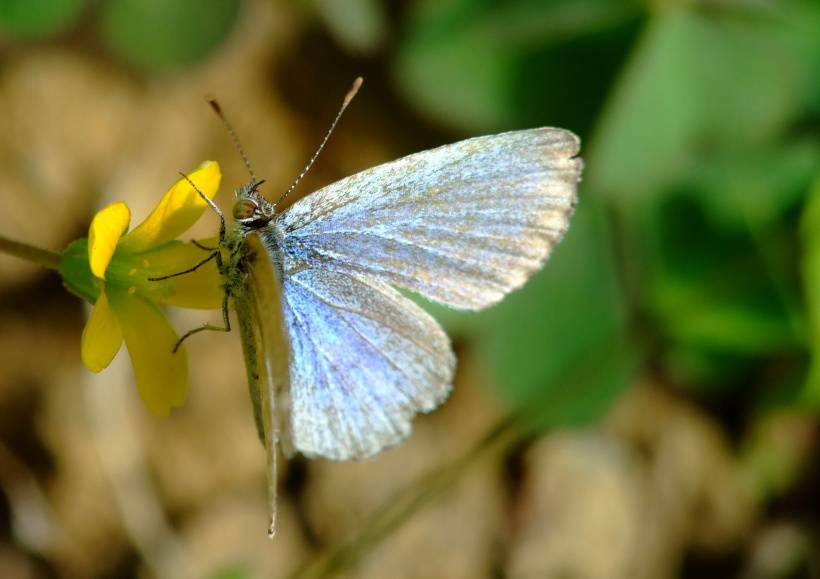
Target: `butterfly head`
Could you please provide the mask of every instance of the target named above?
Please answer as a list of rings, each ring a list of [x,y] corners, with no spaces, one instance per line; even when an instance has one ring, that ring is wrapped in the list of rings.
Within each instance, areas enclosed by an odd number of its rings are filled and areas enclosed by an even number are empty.
[[[271,221],[274,215],[274,208],[258,191],[259,186],[265,181],[259,181],[257,182],[252,182],[242,186],[236,193],[236,199],[232,211],[234,220],[238,223],[248,228],[255,229],[263,227]]]

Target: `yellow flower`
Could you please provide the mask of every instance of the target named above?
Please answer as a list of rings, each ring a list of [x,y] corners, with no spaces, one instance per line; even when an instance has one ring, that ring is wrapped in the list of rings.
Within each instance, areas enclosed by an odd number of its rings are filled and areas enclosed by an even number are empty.
[[[130,211],[124,202],[116,202],[99,211],[92,220],[88,238],[75,241],[63,253],[60,270],[65,285],[71,292],[95,304],[82,334],[81,353],[83,363],[91,372],[100,372],[109,365],[124,341],[134,369],[137,386],[143,402],[156,415],[167,416],[173,407],[182,406],[186,396],[188,376],[187,356],[183,346],[173,353],[178,336],[157,306],[165,304],[191,308],[214,309],[221,307],[223,293],[218,272],[213,261],[188,274],[159,281],[148,280],[187,270],[209,255],[201,247],[175,240],[199,219],[207,205],[186,179],[180,179],[166,193],[146,220],[129,232]],[[188,176],[209,199],[214,196],[220,184],[221,174],[218,163],[207,161]]]

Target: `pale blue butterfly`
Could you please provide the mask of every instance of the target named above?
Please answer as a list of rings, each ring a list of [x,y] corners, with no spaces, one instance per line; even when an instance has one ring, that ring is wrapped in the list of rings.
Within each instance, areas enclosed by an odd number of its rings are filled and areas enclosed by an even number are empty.
[[[214,101],[212,105],[227,126],[253,179],[237,191],[230,228],[215,205],[205,198],[222,219],[220,248],[214,255],[226,284],[223,330],[230,330],[227,308],[230,300],[237,312],[257,425],[268,454],[272,536],[275,530],[275,460],[277,441],[288,456],[294,453],[339,460],[368,458],[402,441],[410,434],[413,416],[435,409],[450,393],[456,361],[447,335],[430,315],[393,288],[399,287],[455,309],[479,310],[494,304],[537,272],[566,231],[577,200],[577,186],[584,163],[577,156],[580,140],[568,130],[541,128],[478,137],[412,155],[353,175],[315,192],[280,213],[275,206],[293,190],[315,160],[362,81],[357,79],[325,138],[303,172],[275,205],[265,200],[235,133]]]

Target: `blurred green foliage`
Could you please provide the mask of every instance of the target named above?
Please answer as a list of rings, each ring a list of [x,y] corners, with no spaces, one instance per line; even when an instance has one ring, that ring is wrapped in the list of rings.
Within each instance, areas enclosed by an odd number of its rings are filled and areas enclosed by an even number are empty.
[[[146,70],[157,71],[177,68],[198,62],[206,56],[228,36],[238,15],[240,0],[211,0],[205,4],[197,0],[109,0],[101,6],[100,34],[112,51],[126,61]]]
[[[571,230],[562,244],[567,246],[555,255],[548,266],[529,281],[525,291],[515,292],[484,316],[485,325],[477,329],[482,353],[495,371],[495,382],[504,386],[502,393],[509,401],[523,403],[539,426],[549,426],[594,420],[625,386],[640,357],[639,348],[629,333],[626,305],[619,283],[609,229],[601,209],[592,202],[580,206],[573,219]]]
[[[213,575],[211,579],[251,579],[255,576],[249,570],[242,566],[237,566],[219,571]]]
[[[309,0],[305,3],[312,9],[332,36],[349,51],[361,54],[373,53],[381,48],[386,41],[387,27],[386,4],[380,0]]]
[[[85,0],[3,0],[0,4],[0,36],[7,34],[17,39],[30,40],[46,37],[62,31],[72,25],[81,13],[85,5]]]
[[[571,123],[578,131],[592,121],[591,111],[599,106],[641,16],[640,3],[631,1],[611,2],[592,0],[509,0],[502,2],[482,0],[446,0],[439,2],[420,2],[408,19],[407,28],[397,52],[395,70],[397,83],[410,99],[438,121],[457,129],[489,131],[529,126],[544,119],[547,110],[563,110],[562,117],[576,121]]]
[[[810,343],[812,356],[810,369],[802,401],[815,408],[820,407],[820,170],[811,190],[803,215],[803,220],[801,225],[803,246],[802,266],[803,284],[806,300],[808,324],[810,328],[811,339]]]
[[[212,0],[204,4],[196,0],[111,0],[95,3],[84,0],[1,0],[0,5],[0,34],[23,40],[45,39],[68,32],[85,9],[92,13],[99,40],[113,53],[127,63],[148,72],[159,72],[189,66],[202,60],[210,54],[227,38],[239,14],[241,0]]]
[[[395,53],[396,84],[414,107],[439,123],[470,133],[537,125],[565,126],[581,134],[587,166],[579,210],[567,236],[543,272],[493,310],[472,318],[432,308],[451,330],[476,343],[507,398],[522,404],[546,425],[595,418],[635,376],[642,362],[651,364],[669,380],[703,396],[738,396],[740,406],[820,404],[820,354],[815,337],[820,329],[820,186],[816,186],[798,238],[797,229],[813,178],[820,173],[820,6],[814,2],[753,3],[526,0],[448,0],[416,4]]]

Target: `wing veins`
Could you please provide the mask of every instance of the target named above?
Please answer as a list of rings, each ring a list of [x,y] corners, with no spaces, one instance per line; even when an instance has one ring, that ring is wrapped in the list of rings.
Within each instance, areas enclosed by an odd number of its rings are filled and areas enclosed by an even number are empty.
[[[448,253],[423,244],[369,231],[350,232],[350,235],[354,235],[370,237],[374,237],[397,243],[398,245],[405,246],[425,251],[435,256],[449,260],[457,261],[469,266],[481,266],[483,262],[477,257],[466,257],[462,255]],[[470,277],[493,283],[497,283],[496,281],[485,277],[470,273]],[[322,253],[317,247],[312,250]],[[497,255],[504,255],[502,252]],[[521,256],[512,256],[519,258]]]
[[[398,237],[387,235],[382,232],[340,229],[330,231],[313,233],[308,233],[302,237],[314,237],[328,235],[367,235],[407,245],[411,245],[427,251],[428,247],[420,244],[405,236]],[[480,260],[488,254],[517,259],[527,260],[534,259],[522,253],[516,253],[504,250],[495,245],[489,248],[483,247],[477,250],[486,255],[476,256],[474,263],[483,264]],[[548,244],[552,243],[564,232],[558,229],[529,226],[522,224],[518,227],[530,229],[533,236],[546,236],[546,239],[540,238]],[[464,239],[495,241],[508,241],[511,237],[491,234],[476,234],[474,229],[462,234]],[[453,233],[453,230],[442,226],[426,225],[418,228],[425,230]],[[502,226],[507,225],[512,226],[518,224],[494,223]]]
[[[314,348],[324,359],[334,373],[325,373],[325,383],[331,388],[331,378],[337,376],[346,388],[348,395],[355,400],[361,412],[368,417],[373,417],[378,414],[382,416],[381,422],[390,427],[390,433],[398,436],[400,441],[404,434],[393,419],[385,412],[374,412],[372,405],[358,396],[355,386],[348,381],[344,373],[340,372],[338,366],[331,357],[313,338],[310,332],[306,331],[306,327],[303,318],[297,309],[291,307],[303,331]],[[358,439],[349,426],[346,420],[342,419],[344,413],[337,403],[335,395],[333,405],[339,418],[338,422],[346,432],[351,448],[355,449],[358,455],[369,455],[368,449],[362,447],[362,441]],[[383,444],[376,452],[380,451],[384,446]],[[395,440],[390,443],[396,444]]]
[[[393,277],[398,277],[412,281],[414,278],[402,274],[394,270],[373,267],[375,263],[364,265],[359,263],[357,264],[347,264],[341,271],[352,270],[371,275],[387,275]],[[492,278],[487,275],[481,275],[469,272],[463,269],[459,269],[459,274],[469,279],[476,285],[484,284],[500,290],[502,294],[505,293],[503,283],[496,278]],[[313,247],[311,250],[331,263],[342,263],[341,258],[350,258],[348,254]],[[447,259],[454,259],[465,265],[470,269],[474,269],[475,263],[462,258],[456,258],[431,251],[432,254]],[[412,244],[396,242],[402,245],[414,245]],[[423,246],[413,246],[423,250]],[[412,287],[417,284],[411,283],[408,287]]]
[[[376,267],[379,263],[373,263],[366,265],[355,263],[339,266],[341,262],[339,258],[347,258],[345,254],[336,253],[325,250],[312,249],[315,255],[329,270],[360,276],[367,276],[380,278],[387,277],[390,285],[406,288],[420,295],[425,295],[424,290],[418,289],[417,279],[412,276],[406,275],[398,271],[390,270],[383,267]],[[484,278],[485,286],[490,287],[496,296],[495,301],[506,293],[497,281]],[[449,302],[445,299],[428,295],[427,299],[439,303],[448,304]],[[455,291],[455,295],[464,300],[469,301],[469,295],[459,291]],[[471,309],[473,306],[463,306],[451,306],[459,309]],[[467,279],[468,284],[474,282]],[[472,275],[473,280],[477,279]]]
[[[298,309],[293,307],[286,294],[286,300],[297,321],[301,328],[302,332],[315,351],[328,363],[335,374],[340,374],[336,365],[330,357],[319,345],[313,338],[310,331]],[[346,421],[342,420],[343,412],[338,404],[337,396],[332,394],[331,398],[333,407],[338,418],[337,424],[343,424],[342,428],[346,436],[348,443],[353,447],[353,434],[347,425]],[[329,372],[323,371],[323,376],[324,382],[328,389],[334,389],[331,383]],[[354,397],[356,401],[360,404],[358,397]],[[349,390],[351,385],[345,383]]]
[[[394,211],[423,201],[426,208],[436,207],[440,206],[446,209],[451,208],[454,203],[454,199],[443,199],[441,193],[449,193],[450,189],[431,192],[429,191],[415,195],[411,192],[400,193],[397,197],[397,201],[374,206],[369,208],[370,214],[379,211]],[[500,202],[508,198],[519,201],[554,198],[554,205],[560,206],[559,202],[570,197],[558,195],[528,192],[517,195],[494,194],[486,196],[465,198],[456,202],[462,202],[467,207],[474,207],[483,201],[496,200]],[[305,225],[309,225],[318,221],[318,219]],[[395,190],[390,192],[392,196]],[[465,196],[470,194],[466,192]]]
[[[414,380],[405,370],[401,368],[380,348],[375,344],[359,330],[344,316],[340,315],[339,317],[348,328],[361,338],[364,342],[370,346],[375,353],[383,358],[387,363],[401,374],[409,383],[413,384]],[[397,388],[404,394],[406,400],[412,406],[414,402],[412,397],[401,388]],[[330,307],[334,308],[328,301],[314,293],[310,292],[318,299]],[[349,311],[347,308],[340,308]]]
[[[297,279],[291,277],[291,281],[295,283],[313,295],[323,303],[332,309],[336,309],[346,311],[350,313],[359,315],[377,324],[382,325],[402,337],[406,339],[435,358],[438,357],[435,351],[428,345],[422,341],[418,341],[413,337],[400,331],[397,327],[392,324],[384,324],[370,315],[364,310],[358,310],[345,306],[338,306],[330,302],[315,292],[314,290]]]

